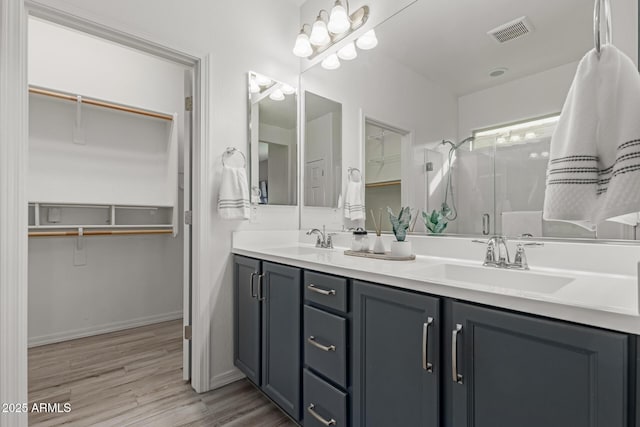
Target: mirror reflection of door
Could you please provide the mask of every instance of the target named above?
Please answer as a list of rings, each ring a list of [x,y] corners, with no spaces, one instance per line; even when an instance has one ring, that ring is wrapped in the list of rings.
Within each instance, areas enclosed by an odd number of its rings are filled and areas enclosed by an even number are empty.
[[[305,151],[304,156],[305,178],[305,193],[304,200],[306,206],[327,207],[337,207],[341,191],[342,178],[341,174],[342,144],[342,104],[309,92],[305,92]]]
[[[369,213],[366,217],[365,227],[369,230],[375,230],[373,219],[370,214],[371,210],[378,216],[381,209],[383,219],[381,225],[382,231],[391,231],[391,225],[387,218],[387,207],[391,208],[395,213],[399,212],[402,204],[402,143],[403,135],[396,131],[381,125],[367,121],[365,127],[365,202]]]

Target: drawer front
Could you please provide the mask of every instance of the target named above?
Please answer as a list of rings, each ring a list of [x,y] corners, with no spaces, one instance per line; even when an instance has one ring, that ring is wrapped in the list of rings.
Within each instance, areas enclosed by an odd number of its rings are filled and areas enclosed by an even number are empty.
[[[327,426],[344,427],[348,426],[347,419],[347,394],[330,385],[309,371],[305,369],[303,375],[303,414],[305,427],[323,427]]]
[[[347,285],[347,279],[320,273],[304,271],[304,284],[305,300],[346,313],[347,311],[347,296],[348,292]]]
[[[305,361],[306,365],[342,386],[346,388],[347,376],[346,372],[347,362],[347,326],[346,319],[309,306],[304,306],[304,329]]]

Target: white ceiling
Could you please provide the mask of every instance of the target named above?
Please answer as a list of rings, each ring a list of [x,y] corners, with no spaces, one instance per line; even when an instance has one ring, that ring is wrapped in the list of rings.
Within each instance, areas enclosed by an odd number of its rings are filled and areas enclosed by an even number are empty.
[[[420,0],[376,28],[379,41],[378,49],[427,78],[448,88],[458,95],[466,94],[578,60],[593,46],[592,22],[593,2],[589,0]],[[519,39],[500,44],[486,34],[490,29],[526,15],[536,30]],[[495,78],[489,77],[489,71],[499,67],[506,67],[509,71],[502,76]]]

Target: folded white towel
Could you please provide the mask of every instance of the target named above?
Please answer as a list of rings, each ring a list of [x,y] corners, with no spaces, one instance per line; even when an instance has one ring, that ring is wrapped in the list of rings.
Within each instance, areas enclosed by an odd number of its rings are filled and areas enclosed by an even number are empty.
[[[218,200],[218,212],[223,219],[250,219],[250,209],[248,183],[245,168],[241,167],[230,167],[224,164],[223,168],[220,188]]]
[[[361,220],[365,218],[364,211],[365,211],[365,207],[363,199],[362,183],[359,174],[349,174],[351,175],[348,182],[343,202],[344,204],[344,217],[350,220]]]
[[[640,110],[640,76],[634,62],[612,45],[602,47],[600,60],[593,49],[580,62],[556,129],[552,137],[544,206],[544,219],[572,222],[592,230],[600,222],[640,211],[640,120],[637,115]]]
[[[513,237],[519,237],[525,234],[530,234],[535,237],[542,237],[542,211],[511,211],[509,212],[503,212],[501,216],[502,222],[502,235]]]

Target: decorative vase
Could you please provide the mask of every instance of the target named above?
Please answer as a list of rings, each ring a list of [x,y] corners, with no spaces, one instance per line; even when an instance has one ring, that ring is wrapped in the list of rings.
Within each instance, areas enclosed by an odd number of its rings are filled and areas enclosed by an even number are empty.
[[[376,236],[375,242],[374,243],[373,252],[377,254],[383,254],[386,252],[385,247],[383,240],[381,236]]]
[[[410,241],[391,241],[391,255],[395,257],[408,257],[412,255],[412,245]]]

